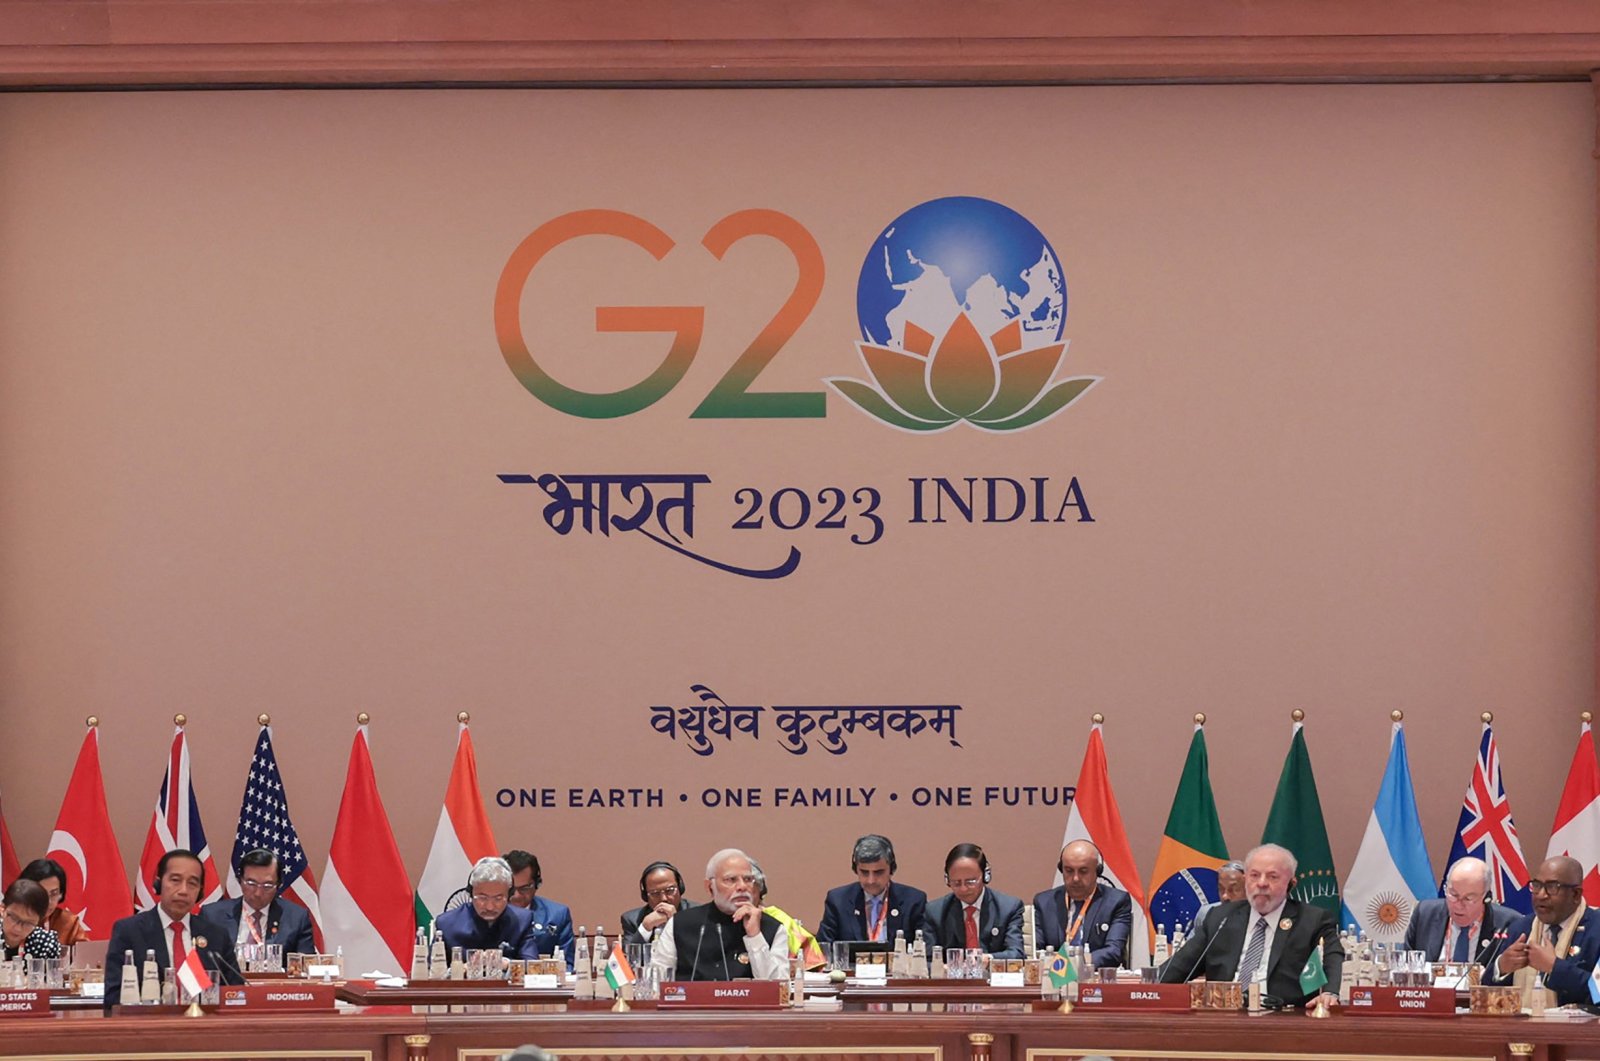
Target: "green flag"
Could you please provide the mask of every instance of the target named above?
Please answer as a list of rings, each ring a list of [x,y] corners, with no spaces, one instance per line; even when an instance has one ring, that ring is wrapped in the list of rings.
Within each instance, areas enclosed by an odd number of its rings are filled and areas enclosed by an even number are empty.
[[[1324,820],[1302,724],[1295,722],[1290,746],[1263,834],[1263,843],[1273,843],[1288,849],[1298,860],[1297,883],[1290,895],[1298,901],[1317,905],[1329,911],[1337,922],[1341,904]]]
[[[1076,966],[1070,955],[1070,945],[1064,942],[1051,958],[1046,966],[1045,972],[1053,986],[1061,988],[1077,980]]]
[[[1318,993],[1328,982],[1323,966],[1321,945],[1312,949],[1306,964],[1299,977],[1299,983],[1303,992],[1307,995]]]

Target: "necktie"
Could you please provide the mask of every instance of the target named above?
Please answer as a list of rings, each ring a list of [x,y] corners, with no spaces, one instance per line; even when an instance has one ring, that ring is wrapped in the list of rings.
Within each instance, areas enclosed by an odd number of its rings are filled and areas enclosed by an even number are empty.
[[[176,968],[182,965],[187,956],[183,938],[184,932],[184,924],[180,921],[173,921],[170,926],[172,937],[172,968]]]
[[[973,906],[966,906],[965,911],[965,944],[967,949],[980,949],[980,944],[978,928],[976,917],[977,909]]]
[[[1451,961],[1458,963],[1468,961],[1469,929],[1456,926],[1456,936]]]
[[[1264,954],[1267,924],[1265,917],[1258,917],[1239,967],[1238,982],[1247,985],[1252,982]]]
[[[881,941],[880,936],[883,927],[878,920],[883,897],[872,897],[869,903],[868,918],[868,941],[877,942]]]
[[[263,927],[263,913],[260,911],[256,911],[252,914],[253,930],[253,938],[256,943],[260,943],[264,941]]]

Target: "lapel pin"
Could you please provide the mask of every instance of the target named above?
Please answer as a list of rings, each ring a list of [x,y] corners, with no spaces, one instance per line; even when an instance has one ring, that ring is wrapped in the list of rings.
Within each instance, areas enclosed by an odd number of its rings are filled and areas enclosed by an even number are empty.
[[[1278,929],[1286,931],[1292,927],[1292,919],[1285,917],[1279,921]]]
[[[1572,945],[1569,949],[1569,956],[1577,956],[1580,952],[1580,947],[1576,945]]]
[[[862,916],[862,912],[859,908],[854,911],[855,916]]]
[[[998,927],[991,927],[991,936],[998,936],[999,932]]]
[[[900,911],[897,909],[890,909],[890,916],[895,917],[900,916]]]
[[[193,936],[195,947],[198,949],[205,949],[208,945],[206,937],[202,936]]]

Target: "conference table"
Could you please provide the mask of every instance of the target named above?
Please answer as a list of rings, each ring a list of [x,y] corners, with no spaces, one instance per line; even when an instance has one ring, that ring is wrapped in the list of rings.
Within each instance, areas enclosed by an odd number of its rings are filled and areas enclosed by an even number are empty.
[[[534,1043],[563,1059],[653,1061],[1071,1061],[1096,1055],[1116,1059],[1285,1059],[1291,1061],[1382,1059],[1600,1061],[1600,1024],[1591,1019],[1469,1016],[1388,1016],[1336,1013],[1324,1020],[1301,1013],[1188,1012],[1158,1013],[1058,1011],[1012,989],[899,986],[846,989],[837,1010],[665,1010],[638,1003],[626,1013],[531,992],[422,984],[389,990],[354,981],[341,987],[338,1011],[282,1013],[212,1013],[190,1018],[175,1010],[105,1017],[94,1008],[65,1006],[48,1015],[0,1021],[0,1056],[86,1061],[222,1058],[297,1061],[489,1061],[521,1044]]]

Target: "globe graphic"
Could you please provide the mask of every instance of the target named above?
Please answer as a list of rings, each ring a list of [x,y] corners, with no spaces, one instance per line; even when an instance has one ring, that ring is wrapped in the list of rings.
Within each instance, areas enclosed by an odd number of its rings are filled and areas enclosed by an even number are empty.
[[[888,225],[867,254],[858,280],[857,312],[864,341],[903,350],[907,322],[939,339],[963,312],[986,337],[1015,321],[1020,324],[1021,349],[1026,350],[1061,340],[1068,301],[1059,257],[1037,227],[1010,207],[986,199],[962,196],[931,200],[911,208]]]

